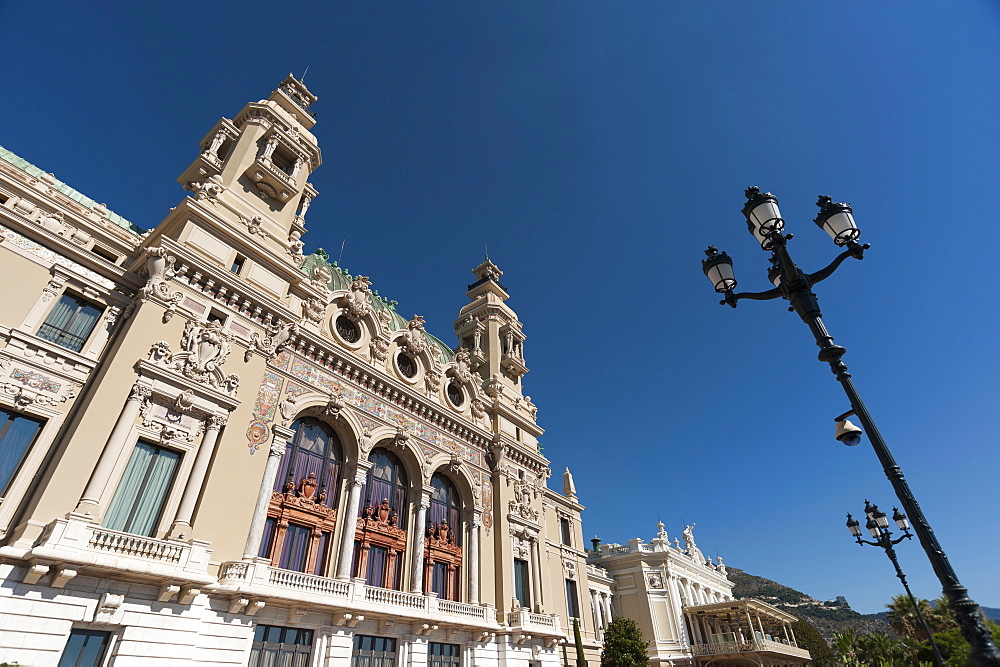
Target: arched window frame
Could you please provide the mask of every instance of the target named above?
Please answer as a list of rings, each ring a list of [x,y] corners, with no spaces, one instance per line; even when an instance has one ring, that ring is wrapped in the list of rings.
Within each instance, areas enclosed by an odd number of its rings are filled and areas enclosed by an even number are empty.
[[[462,503],[456,484],[445,474],[439,470],[431,478],[431,501],[424,530],[423,546],[424,550],[424,592],[436,592],[441,599],[458,601],[462,597],[463,528]]]
[[[312,417],[301,417],[291,425],[296,434],[290,439],[280,464],[268,510],[268,516],[259,554],[262,557],[270,557],[272,566],[324,576],[331,565],[340,483],[343,467],[343,449],[338,435],[330,425]],[[322,453],[316,445],[322,442]]]
[[[373,464],[369,471],[361,496],[361,511],[355,534],[354,573],[356,577],[363,577],[369,586],[400,590],[403,582],[407,536],[406,529],[410,508],[410,491],[409,476],[400,458],[384,447],[375,447],[367,459]]]

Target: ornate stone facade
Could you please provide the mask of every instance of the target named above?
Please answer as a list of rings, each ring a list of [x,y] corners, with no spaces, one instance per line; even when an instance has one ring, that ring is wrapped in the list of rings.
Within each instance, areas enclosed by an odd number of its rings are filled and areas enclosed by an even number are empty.
[[[372,288],[369,276],[350,274],[321,251],[305,254],[305,215],[317,192],[308,179],[321,162],[308,89],[290,76],[269,97],[217,122],[192,150],[195,159],[177,180],[191,193],[147,232],[0,148],[0,267],[5,305],[0,320],[0,418],[23,434],[0,501],[0,576],[9,595],[0,596],[0,657],[25,664],[56,664],[70,636],[87,630],[108,639],[108,660],[138,665],[164,654],[209,664],[246,664],[259,625],[312,629],[311,665],[349,665],[356,635],[395,639],[401,665],[425,664],[429,642],[459,646],[465,665],[556,666],[573,651],[567,581],[586,593],[586,563],[577,498],[548,489],[549,463],[538,451],[537,407],[523,393],[525,336],[492,260],[479,263],[456,321],[454,347],[433,336],[422,316],[404,317]],[[596,663],[600,628],[586,614],[580,619],[586,651]],[[27,643],[2,628],[36,632]],[[572,519],[571,535],[563,534],[559,516]],[[163,619],[168,615],[180,625],[168,632]]]

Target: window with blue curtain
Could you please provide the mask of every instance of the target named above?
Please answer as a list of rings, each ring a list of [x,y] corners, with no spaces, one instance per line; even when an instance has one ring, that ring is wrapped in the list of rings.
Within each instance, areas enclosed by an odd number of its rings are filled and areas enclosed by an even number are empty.
[[[402,529],[406,528],[407,513],[405,505],[408,482],[406,473],[399,459],[394,454],[383,448],[376,448],[370,454],[369,459],[373,464],[362,492],[362,507],[369,506],[376,509],[384,500],[388,500],[390,506],[397,516],[397,526]]]
[[[99,667],[103,662],[111,636],[111,632],[82,629],[73,629],[58,663],[58,667]]]
[[[338,495],[340,473],[343,459],[341,445],[337,436],[330,426],[316,418],[302,418],[294,422],[291,427],[295,431],[295,435],[286,447],[275,481],[274,491],[285,491],[288,483],[295,489],[303,478],[307,478],[310,473],[314,473],[318,486],[315,493],[317,501],[325,492],[325,497],[322,501],[327,507],[336,507]]]
[[[176,473],[181,457],[180,453],[139,440],[135,447],[113,497],[104,521],[104,526],[109,529],[149,536],[153,536]]]
[[[41,428],[43,422],[0,408],[0,494],[5,496],[10,483],[22,464],[25,457]]]
[[[103,309],[95,305],[67,294],[63,294],[47,316],[37,333],[39,337],[54,343],[75,352],[80,352],[92,332],[96,326]]]

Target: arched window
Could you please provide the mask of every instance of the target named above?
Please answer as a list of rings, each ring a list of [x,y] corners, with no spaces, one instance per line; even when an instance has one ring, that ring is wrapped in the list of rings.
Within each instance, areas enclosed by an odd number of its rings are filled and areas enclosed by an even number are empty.
[[[368,460],[374,464],[369,472],[367,481],[362,493],[362,507],[370,507],[374,510],[382,505],[383,501],[387,501],[390,509],[397,517],[396,524],[401,528],[406,529],[405,501],[408,484],[406,472],[398,458],[386,449],[379,448],[373,450]]]
[[[443,524],[450,527],[454,544],[461,546],[462,538],[459,498],[454,485],[443,473],[434,473],[431,482],[432,490],[428,515],[428,527],[438,531]]]
[[[329,425],[314,418],[306,417],[295,421],[291,427],[296,433],[286,447],[275,481],[274,490],[287,492],[291,489],[301,494],[303,484],[312,488],[316,501],[328,507],[336,507],[338,485],[343,458],[341,445],[335,433]]]
[[[372,465],[362,492],[362,508],[356,531],[355,576],[364,577],[368,586],[397,589],[401,587],[406,541],[408,478],[402,464],[397,456],[384,448],[375,448],[368,457]]]
[[[440,472],[433,474],[431,482],[432,489],[425,533],[424,546],[424,585],[426,592],[437,592],[439,599],[458,600],[461,593],[462,539],[462,520],[459,497],[456,488],[449,478]]]
[[[270,557],[273,567],[325,575],[329,563],[337,511],[338,491],[343,458],[341,444],[336,434],[330,426],[314,418],[306,417],[295,421],[292,425],[294,435],[287,445],[276,476],[273,495],[268,508],[268,516],[259,552],[260,557]]]

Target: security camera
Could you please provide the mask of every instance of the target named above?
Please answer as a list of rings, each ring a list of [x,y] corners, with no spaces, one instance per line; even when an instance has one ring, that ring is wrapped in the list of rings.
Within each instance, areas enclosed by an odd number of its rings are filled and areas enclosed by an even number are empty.
[[[836,426],[835,435],[836,439],[845,445],[850,446],[855,446],[861,443],[863,430],[846,419],[837,422]]]

